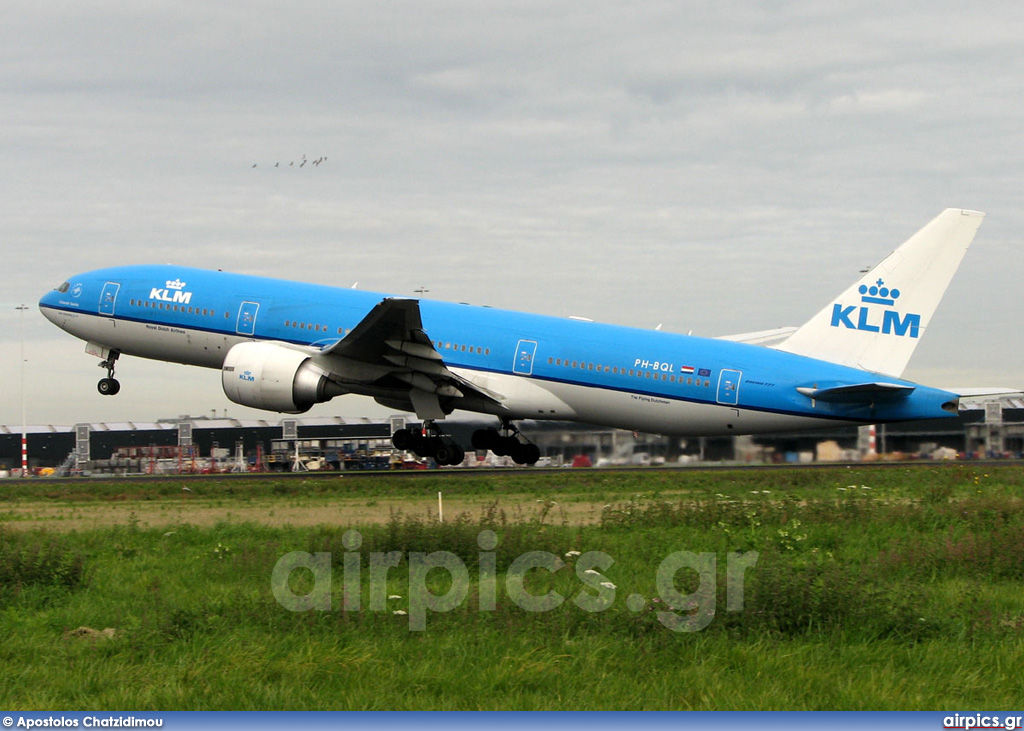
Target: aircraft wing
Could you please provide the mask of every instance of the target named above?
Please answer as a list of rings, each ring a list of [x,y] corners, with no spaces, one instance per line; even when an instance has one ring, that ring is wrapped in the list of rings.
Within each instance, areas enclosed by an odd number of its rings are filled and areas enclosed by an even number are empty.
[[[352,331],[342,339],[318,353],[313,360],[331,374],[331,378],[342,385],[392,403],[406,397],[420,418],[441,418],[445,415],[439,400],[471,397],[499,404],[499,396],[485,391],[450,371],[424,330],[418,300],[386,298],[374,307]]]

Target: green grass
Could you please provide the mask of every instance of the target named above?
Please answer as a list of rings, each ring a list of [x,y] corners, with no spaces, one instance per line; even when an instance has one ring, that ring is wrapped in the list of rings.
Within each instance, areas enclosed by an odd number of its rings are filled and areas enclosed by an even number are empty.
[[[524,522],[494,506],[438,524],[425,516],[395,514],[385,525],[296,527],[224,522],[213,527],[142,528],[134,521],[109,528],[67,533],[0,527],[0,707],[15,709],[885,709],[987,708],[1013,710],[1024,695],[1024,487],[1020,467],[921,466],[895,468],[694,472],[473,475],[329,480],[229,481],[216,498],[227,506],[250,499],[289,502],[303,495],[410,495],[444,489],[446,495],[538,495],[542,500],[608,499],[598,525],[576,526],[559,519],[556,509]],[[615,561],[600,573],[616,586],[611,607],[593,614],[577,608],[572,599],[595,594],[574,571],[574,557],[559,571],[533,570],[526,579],[532,595],[555,591],[569,599],[551,612],[526,612],[505,592],[505,572],[517,557],[528,551],[602,551]],[[716,555],[715,585],[696,598],[715,615],[701,632],[673,632],[656,615],[675,599],[655,580],[661,561],[678,550]],[[468,596],[452,612],[426,612],[424,631],[410,631],[410,607],[410,554],[450,551],[469,567]],[[332,553],[331,610],[288,612],[273,597],[270,575],[280,557],[292,551]],[[182,481],[163,483],[81,483],[51,497],[37,480],[7,500],[121,500],[126,492],[177,495]],[[362,611],[344,611],[344,533],[355,526],[361,535]],[[480,612],[480,531],[496,532],[497,607]],[[390,551],[404,557],[388,574],[386,609],[369,611],[369,554]],[[728,553],[759,555],[745,575],[742,611],[728,611]],[[683,595],[698,592],[698,573],[682,569],[670,586]],[[426,576],[432,593],[449,589],[448,573],[436,569]],[[74,636],[80,626],[117,629],[113,639]],[[311,574],[302,569],[291,576],[294,592],[312,588]],[[644,600],[631,608],[625,600],[635,593]]]
[[[305,477],[227,475],[131,478],[114,480],[103,478],[4,480],[0,492],[0,505],[40,499],[57,501],[148,500],[180,496],[183,484],[191,487],[199,497],[228,499],[358,495],[368,498],[427,495],[442,490],[449,494],[499,497],[508,494],[544,496],[561,495],[569,499],[618,498],[638,493],[654,494],[682,490],[696,494],[768,489],[815,492],[857,483],[887,490],[890,494],[936,499],[973,486],[1019,494],[1024,486],[1024,472],[1018,464],[922,463],[893,466],[818,466],[807,468],[774,467],[761,470],[707,470],[699,468],[680,470],[578,470],[574,471],[512,470],[504,471],[446,470],[400,473],[310,473]]]

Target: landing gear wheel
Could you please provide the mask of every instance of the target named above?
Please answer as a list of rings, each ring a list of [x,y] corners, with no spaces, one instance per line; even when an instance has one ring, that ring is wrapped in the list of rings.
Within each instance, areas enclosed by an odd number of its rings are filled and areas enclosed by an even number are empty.
[[[392,443],[395,448],[402,451],[410,451],[420,458],[432,458],[440,466],[453,466],[461,464],[465,457],[465,450],[446,436],[431,422],[424,422],[423,430],[402,429],[396,430],[392,437]]]
[[[115,378],[103,378],[98,382],[97,387],[98,392],[103,395],[108,396],[116,395],[120,389],[120,384]]]
[[[475,431],[472,436],[472,444],[475,449],[488,450],[498,457],[511,457],[517,464],[535,465],[540,458],[540,450],[535,444],[520,440],[521,434],[513,424],[506,420],[502,420],[501,429],[488,428]]]
[[[414,440],[414,434],[409,430],[404,428],[396,430],[392,436],[392,443],[395,449],[402,451],[406,451],[411,448]]]
[[[458,445],[453,443],[442,442],[436,446],[434,453],[434,459],[439,465],[446,466],[454,466],[462,463],[465,456],[464,450]]]
[[[525,465],[533,465],[540,459],[540,450],[535,444],[529,443],[519,443],[517,442],[511,451],[511,456],[514,462]]]
[[[433,457],[434,453],[434,446],[431,438],[420,436],[415,436],[410,449],[418,458],[424,458]]]
[[[501,457],[512,456],[515,450],[520,444],[515,437],[499,437],[495,444],[492,446],[491,451],[497,456]]]
[[[489,428],[474,431],[472,437],[471,442],[474,449],[483,450],[492,450],[494,447],[502,438],[496,429]]]
[[[448,445],[442,443],[437,445],[434,451],[434,460],[440,465],[447,465],[451,456],[451,454]]]

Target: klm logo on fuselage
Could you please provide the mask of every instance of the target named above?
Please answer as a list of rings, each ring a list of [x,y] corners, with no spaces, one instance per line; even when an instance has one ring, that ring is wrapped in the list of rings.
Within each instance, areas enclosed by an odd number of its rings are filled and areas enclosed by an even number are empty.
[[[150,300],[156,300],[178,304],[189,304],[192,294],[183,290],[187,283],[178,280],[167,280],[164,288],[151,288]]]
[[[905,337],[919,338],[921,315],[908,313],[903,315],[893,309],[884,309],[879,313],[878,308],[871,308],[865,305],[880,305],[892,307],[901,294],[898,289],[890,289],[884,286],[884,281],[880,278],[874,286],[860,285],[859,290],[861,297],[862,306],[834,304],[830,326]]]

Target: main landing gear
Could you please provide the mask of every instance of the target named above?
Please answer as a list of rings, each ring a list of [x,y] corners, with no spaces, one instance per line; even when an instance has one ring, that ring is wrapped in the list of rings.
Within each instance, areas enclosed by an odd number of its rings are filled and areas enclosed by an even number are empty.
[[[462,463],[465,457],[465,450],[448,437],[442,434],[433,421],[427,420],[423,423],[423,430],[398,429],[392,436],[392,442],[395,448],[402,451],[410,451],[422,458],[432,458],[440,465],[454,466]]]
[[[454,466],[462,463],[465,457],[464,449],[442,433],[432,420],[424,420],[422,431],[403,428],[396,431],[391,438],[395,448],[402,451],[411,451],[421,458],[431,457],[440,465]],[[491,428],[478,430],[472,434],[472,447],[478,450],[489,450],[499,457],[510,456],[515,463],[523,465],[534,465],[540,458],[540,450],[534,443],[520,441],[521,434],[516,427],[509,422],[503,420],[500,429]]]
[[[534,465],[540,458],[540,450],[534,443],[520,441],[521,434],[511,422],[503,420],[500,429],[489,428],[475,431],[472,436],[472,445],[475,449],[490,450],[497,456],[510,456],[516,464]]]
[[[99,393],[106,396],[116,395],[120,389],[120,383],[114,378],[115,364],[120,354],[118,351],[111,351],[107,359],[100,362],[99,366],[107,369],[107,377],[100,380],[97,385]]]

